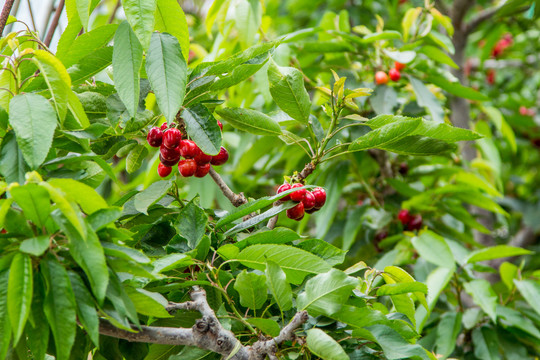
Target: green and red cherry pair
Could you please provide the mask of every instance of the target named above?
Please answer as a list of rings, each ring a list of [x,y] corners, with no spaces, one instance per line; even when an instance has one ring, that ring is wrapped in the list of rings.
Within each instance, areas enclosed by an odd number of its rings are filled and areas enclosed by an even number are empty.
[[[304,188],[295,191],[281,198],[281,201],[286,201],[291,200],[298,203],[297,205],[292,208],[288,209],[286,213],[289,218],[299,221],[304,217],[304,213],[306,212],[310,214],[322,208],[326,201],[326,192],[322,187],[318,187],[310,191]],[[291,184],[287,183],[283,183],[277,190],[277,194],[284,192],[291,189],[303,187],[304,185],[300,183]]]
[[[160,162],[158,166],[158,173],[160,177],[167,177],[172,171],[172,166],[178,165],[179,172],[182,176],[187,177],[193,176],[202,178],[208,174],[211,165],[219,166],[227,162],[229,155],[226,149],[222,147],[217,155],[212,156],[204,153],[193,140],[183,139],[182,132],[173,125],[170,129],[165,122],[161,127],[152,127],[148,133],[147,137],[147,141],[150,146],[160,148]],[[218,121],[221,131],[224,126]]]

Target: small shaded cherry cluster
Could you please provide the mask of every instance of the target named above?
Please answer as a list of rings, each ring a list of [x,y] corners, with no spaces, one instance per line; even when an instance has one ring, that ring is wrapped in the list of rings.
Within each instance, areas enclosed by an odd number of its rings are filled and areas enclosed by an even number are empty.
[[[410,213],[407,209],[402,209],[398,214],[398,220],[402,223],[406,230],[412,231],[417,230],[419,230],[422,226],[422,217],[420,214],[412,215]]]
[[[400,63],[396,61],[394,64],[394,68],[390,69],[387,75],[384,71],[377,71],[375,74],[375,81],[377,85],[386,84],[390,80],[394,81],[395,82],[399,81],[401,77],[401,75],[400,71],[404,69],[405,68],[405,64]]]
[[[281,201],[286,201],[291,200],[299,203],[292,208],[291,208],[286,211],[287,216],[291,219],[299,221],[304,217],[304,213],[306,212],[310,214],[322,208],[326,201],[326,192],[322,187],[318,187],[310,191],[304,188],[295,191],[281,198]],[[277,190],[277,194],[296,188],[303,187],[304,185],[300,183],[291,184],[287,183],[283,183]]]
[[[228,160],[229,155],[226,149],[222,146],[218,155],[212,156],[204,153],[193,140],[184,139],[181,131],[173,126],[168,129],[166,123],[159,127],[152,127],[148,133],[147,137],[147,141],[150,146],[160,148],[160,162],[158,166],[158,172],[159,176],[164,177],[168,176],[172,171],[172,166],[178,165],[179,172],[182,176],[187,177],[193,176],[201,178],[208,174],[211,165],[221,166]],[[221,131],[224,126],[218,121]]]

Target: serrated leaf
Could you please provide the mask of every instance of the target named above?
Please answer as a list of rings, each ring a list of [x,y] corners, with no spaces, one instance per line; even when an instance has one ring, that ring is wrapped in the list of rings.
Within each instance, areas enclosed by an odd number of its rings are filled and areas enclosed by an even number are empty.
[[[420,125],[420,119],[408,121],[387,124],[368,133],[355,140],[349,147],[349,151],[357,151],[386,146],[401,139],[410,134]]]
[[[149,207],[154,204],[166,195],[172,184],[170,180],[162,180],[152,184],[146,189],[139,193],[135,195],[134,200],[134,205],[136,210],[145,214],[146,214]]]
[[[266,301],[267,297],[266,279],[266,275],[261,275],[243,270],[237,277],[233,287],[239,293],[240,299],[240,304],[245,307],[256,310],[262,307]]]
[[[416,96],[418,105],[426,108],[429,112],[433,120],[438,123],[444,123],[444,111],[440,102],[435,96],[432,92],[430,92],[423,82],[411,76],[409,77],[410,83]]]
[[[185,123],[187,133],[197,144],[203,152],[209,155],[215,155],[220,152],[222,141],[222,134],[216,120],[210,111],[203,104],[198,104],[192,107],[187,108],[181,113]]]
[[[45,226],[50,214],[50,200],[48,192],[36,184],[31,183],[24,185],[10,188],[9,192],[17,204],[23,209],[25,217],[41,228]]]
[[[2,140],[2,144],[0,150],[0,173],[3,175],[6,182],[11,183],[15,182],[24,183],[26,172],[30,170],[24,159],[24,157],[17,143],[15,135],[13,131],[9,131]]]
[[[75,37],[71,44],[68,46],[59,48],[56,54],[57,58],[61,60],[65,67],[69,69],[71,66],[76,64],[80,65],[81,60],[106,47],[113,37],[118,25],[114,24],[107,24]],[[76,83],[72,75],[72,83]]]
[[[126,170],[128,173],[132,173],[138,170],[141,166],[143,161],[148,154],[148,149],[143,145],[139,144],[130,151],[127,157],[126,162]]]
[[[48,183],[57,188],[62,190],[72,200],[78,203],[84,212],[89,215],[99,210],[107,208],[108,206],[107,202],[91,187],[81,182],[71,179],[55,178],[48,180]]]
[[[142,1],[138,0],[122,0],[122,3],[125,15],[134,32],[143,46],[145,50],[149,48],[150,43],[155,21],[154,14],[156,7],[156,0],[146,0]]]
[[[282,131],[278,123],[270,117],[256,110],[240,108],[224,108],[222,109],[217,109],[216,113],[222,117],[226,121],[234,127],[240,130],[246,131],[258,135],[268,135],[272,136],[281,135]]]
[[[426,294],[428,290],[426,285],[422,283],[418,282],[411,282],[407,283],[395,283],[382,285],[377,291],[377,296],[392,295],[403,294],[415,292],[420,292]]]
[[[22,334],[30,312],[33,290],[33,278],[32,263],[29,255],[21,253],[17,253],[12,260],[9,272],[9,278],[7,296],[7,308],[13,335],[13,344],[17,344]]]
[[[85,330],[87,331],[90,338],[95,345],[99,345],[99,319],[92,296],[89,290],[87,289],[85,284],[78,274],[69,270],[68,274],[77,305],[77,312],[78,318]]]
[[[273,262],[275,261],[268,260],[266,264],[266,283],[268,288],[272,294],[277,304],[282,311],[286,311],[292,308],[292,293],[291,288],[289,284],[286,279],[286,275],[277,263]]]
[[[49,236],[45,235],[34,237],[35,238],[26,239],[22,241],[19,247],[19,251],[35,256],[41,256],[49,248],[50,242]]]
[[[349,356],[345,352],[341,346],[331,337],[323,331],[317,328],[312,328],[307,331],[307,335],[306,339],[307,345],[310,351],[324,360],[349,360]]]
[[[275,321],[271,319],[263,318],[250,318],[246,321],[259,329],[266,334],[271,336],[274,337],[279,335],[281,328],[280,330],[279,324]]]
[[[188,242],[188,246],[192,249],[196,248],[204,235],[206,230],[206,226],[208,221],[208,217],[202,208],[198,206],[191,201],[180,210],[175,226],[179,235],[185,238]]]
[[[156,317],[161,318],[168,318],[172,317],[166,310],[167,301],[162,295],[158,293],[154,293],[143,289],[137,289],[127,287],[126,292],[132,301],[135,307],[137,312],[144,315]]]
[[[455,262],[454,257],[449,247],[444,238],[430,231],[425,231],[419,236],[414,237],[411,241],[412,244],[422,258],[427,261],[438,266],[442,266],[451,269],[455,268]]]
[[[497,319],[496,311],[496,307],[498,298],[488,281],[483,279],[477,279],[471,281],[464,284],[464,288],[467,293],[472,296],[475,303],[480,306],[485,313],[491,318],[494,323]]]
[[[189,43],[190,45],[188,26],[185,14],[179,4],[176,0],[157,0],[155,15],[155,29],[159,31],[168,33],[176,37],[180,44],[182,53],[187,64],[189,53]]]
[[[540,299],[540,284],[533,280],[520,280],[514,279],[514,283],[519,291],[523,297],[532,308],[540,315],[540,304],[537,299]]]
[[[489,97],[469,87],[464,86],[457,82],[451,82],[443,77],[433,74],[429,74],[426,79],[426,83],[431,83],[454,95],[468,99],[472,100],[485,101],[489,100]]]
[[[296,206],[296,204],[292,202],[289,202],[278,205],[279,206],[274,206],[268,210],[258,215],[251,217],[230,229],[226,231],[224,235],[230,236],[240,231],[247,229],[260,223],[271,218],[292,207]]]

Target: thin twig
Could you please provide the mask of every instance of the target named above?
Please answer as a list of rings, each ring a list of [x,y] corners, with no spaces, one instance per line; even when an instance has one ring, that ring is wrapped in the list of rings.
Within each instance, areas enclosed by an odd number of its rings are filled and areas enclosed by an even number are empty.
[[[32,9],[30,0],[27,0],[28,8],[32,24],[33,28],[34,28],[34,32],[38,31],[37,30],[36,24],[34,18],[33,11]]]
[[[52,21],[48,31],[45,39],[44,42],[47,47],[50,46],[52,39],[58,25],[60,17],[62,13],[64,6],[65,0],[60,0],[60,1],[57,7]]]
[[[211,177],[218,186],[222,192],[229,200],[235,207],[242,205],[248,202],[246,198],[243,193],[237,194],[233,192],[223,180],[219,174],[211,167],[209,172]]]
[[[118,0],[107,22],[109,24],[110,24],[114,21],[117,11],[121,5],[121,0]]]
[[[4,28],[9,17],[9,15],[13,6],[14,0],[6,0],[2,9],[2,11],[0,15],[0,35],[2,35]]]

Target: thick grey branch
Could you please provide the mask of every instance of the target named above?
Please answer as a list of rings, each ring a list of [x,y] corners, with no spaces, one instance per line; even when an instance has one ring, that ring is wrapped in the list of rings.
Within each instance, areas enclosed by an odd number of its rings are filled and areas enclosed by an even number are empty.
[[[229,200],[235,207],[242,205],[248,202],[246,198],[243,193],[237,194],[233,192],[223,180],[219,174],[211,167],[209,172],[211,177],[218,186],[222,192]]]
[[[133,326],[134,330],[138,330],[138,332],[131,332],[117,328],[107,321],[105,320],[101,320],[99,330],[102,335],[118,338],[134,342],[140,342],[161,344],[174,345],[187,345],[196,346],[193,336],[193,329],[160,327],[142,326],[140,330]]]

